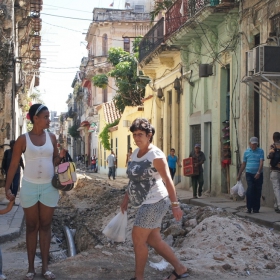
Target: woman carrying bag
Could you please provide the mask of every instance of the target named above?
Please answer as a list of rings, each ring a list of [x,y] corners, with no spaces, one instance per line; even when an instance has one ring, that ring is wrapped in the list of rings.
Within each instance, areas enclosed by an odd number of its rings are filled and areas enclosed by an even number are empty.
[[[11,192],[9,188],[15,173],[18,167],[18,163],[23,152],[25,159],[25,166],[20,193],[20,203],[24,210],[26,225],[26,241],[28,260],[29,263],[28,272],[24,278],[26,280],[33,280],[36,274],[34,264],[37,242],[37,236],[39,232],[39,241],[42,259],[42,275],[46,280],[55,279],[55,275],[48,269],[48,263],[51,234],[51,226],[54,210],[59,198],[58,190],[53,187],[51,182],[54,174],[54,166],[59,164],[66,154],[63,148],[59,153],[57,147],[57,143],[55,135],[47,131],[50,125],[49,112],[47,107],[42,104],[35,104],[30,107],[28,116],[34,126],[31,131],[19,137],[15,143],[12,158],[5,185],[7,199],[9,199]]]
[[[121,204],[121,209],[123,213],[127,210],[129,199],[132,207],[139,208],[135,218],[132,234],[135,256],[135,276],[131,280],[144,280],[144,271],[148,256],[148,245],[152,246],[156,251],[159,254],[172,265],[174,269],[167,279],[174,280],[188,277],[187,268],[181,263],[167,243],[161,239],[160,229],[162,220],[169,208],[171,200],[172,213],[177,221],[181,220],[183,214],[176,196],[176,192],[170,174],[165,155],[160,149],[151,144],[155,130],[146,118],[137,118],[132,124],[130,128],[135,142],[138,147],[131,155],[131,162],[127,170],[129,179],[128,190]]]

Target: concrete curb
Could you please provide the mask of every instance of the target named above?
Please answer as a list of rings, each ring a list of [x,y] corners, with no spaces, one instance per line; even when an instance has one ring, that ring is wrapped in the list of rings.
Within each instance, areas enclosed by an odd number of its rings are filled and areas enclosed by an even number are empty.
[[[214,197],[216,198],[212,198],[213,202],[208,199],[191,199],[193,198],[180,199],[181,202],[184,203],[202,207],[209,206],[217,208],[218,207],[222,209],[239,217],[248,219],[248,220],[257,224],[262,225],[269,228],[273,228],[275,230],[280,231],[280,214],[273,212],[273,208],[261,207],[261,213],[254,213],[250,214],[245,212],[243,212],[237,209],[238,205],[240,206],[240,203],[236,203],[229,201],[223,200],[223,198],[218,198]],[[216,200],[219,199],[220,201]]]
[[[23,228],[24,220],[24,212],[21,206],[19,204],[18,206],[14,206],[13,208],[17,208],[13,211],[12,209],[12,215],[8,216],[7,218],[11,220],[10,224],[4,228],[1,229],[0,239],[0,243],[4,243],[5,242],[10,241],[20,236]]]

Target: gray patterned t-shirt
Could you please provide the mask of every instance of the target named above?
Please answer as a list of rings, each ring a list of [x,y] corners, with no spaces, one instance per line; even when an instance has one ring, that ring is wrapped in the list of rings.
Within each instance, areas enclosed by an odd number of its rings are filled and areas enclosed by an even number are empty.
[[[134,151],[131,156],[131,162],[127,170],[128,178],[129,176],[128,193],[131,203],[133,207],[138,207],[144,204],[150,204],[155,203],[168,196],[168,193],[160,175],[153,165],[153,160],[159,158],[166,158],[165,154],[158,148],[151,144],[151,148],[145,155],[140,158],[136,157],[139,151],[139,147]]]

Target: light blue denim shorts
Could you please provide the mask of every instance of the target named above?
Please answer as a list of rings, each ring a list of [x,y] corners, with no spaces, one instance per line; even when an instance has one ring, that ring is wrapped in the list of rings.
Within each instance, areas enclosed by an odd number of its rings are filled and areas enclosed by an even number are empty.
[[[49,207],[54,207],[57,205],[59,198],[59,194],[58,190],[53,187],[51,181],[50,183],[40,184],[33,183],[22,180],[22,186],[20,190],[20,203],[23,208],[28,208],[36,204],[38,201],[45,205]]]

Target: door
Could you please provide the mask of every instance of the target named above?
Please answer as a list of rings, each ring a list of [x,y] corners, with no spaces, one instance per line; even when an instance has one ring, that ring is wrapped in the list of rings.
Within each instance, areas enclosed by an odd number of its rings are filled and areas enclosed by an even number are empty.
[[[203,147],[206,160],[204,164],[204,184],[203,191],[210,191],[211,193],[211,176],[212,162],[211,158],[212,152],[212,141],[211,122],[206,122],[208,123],[204,123],[204,147]]]

